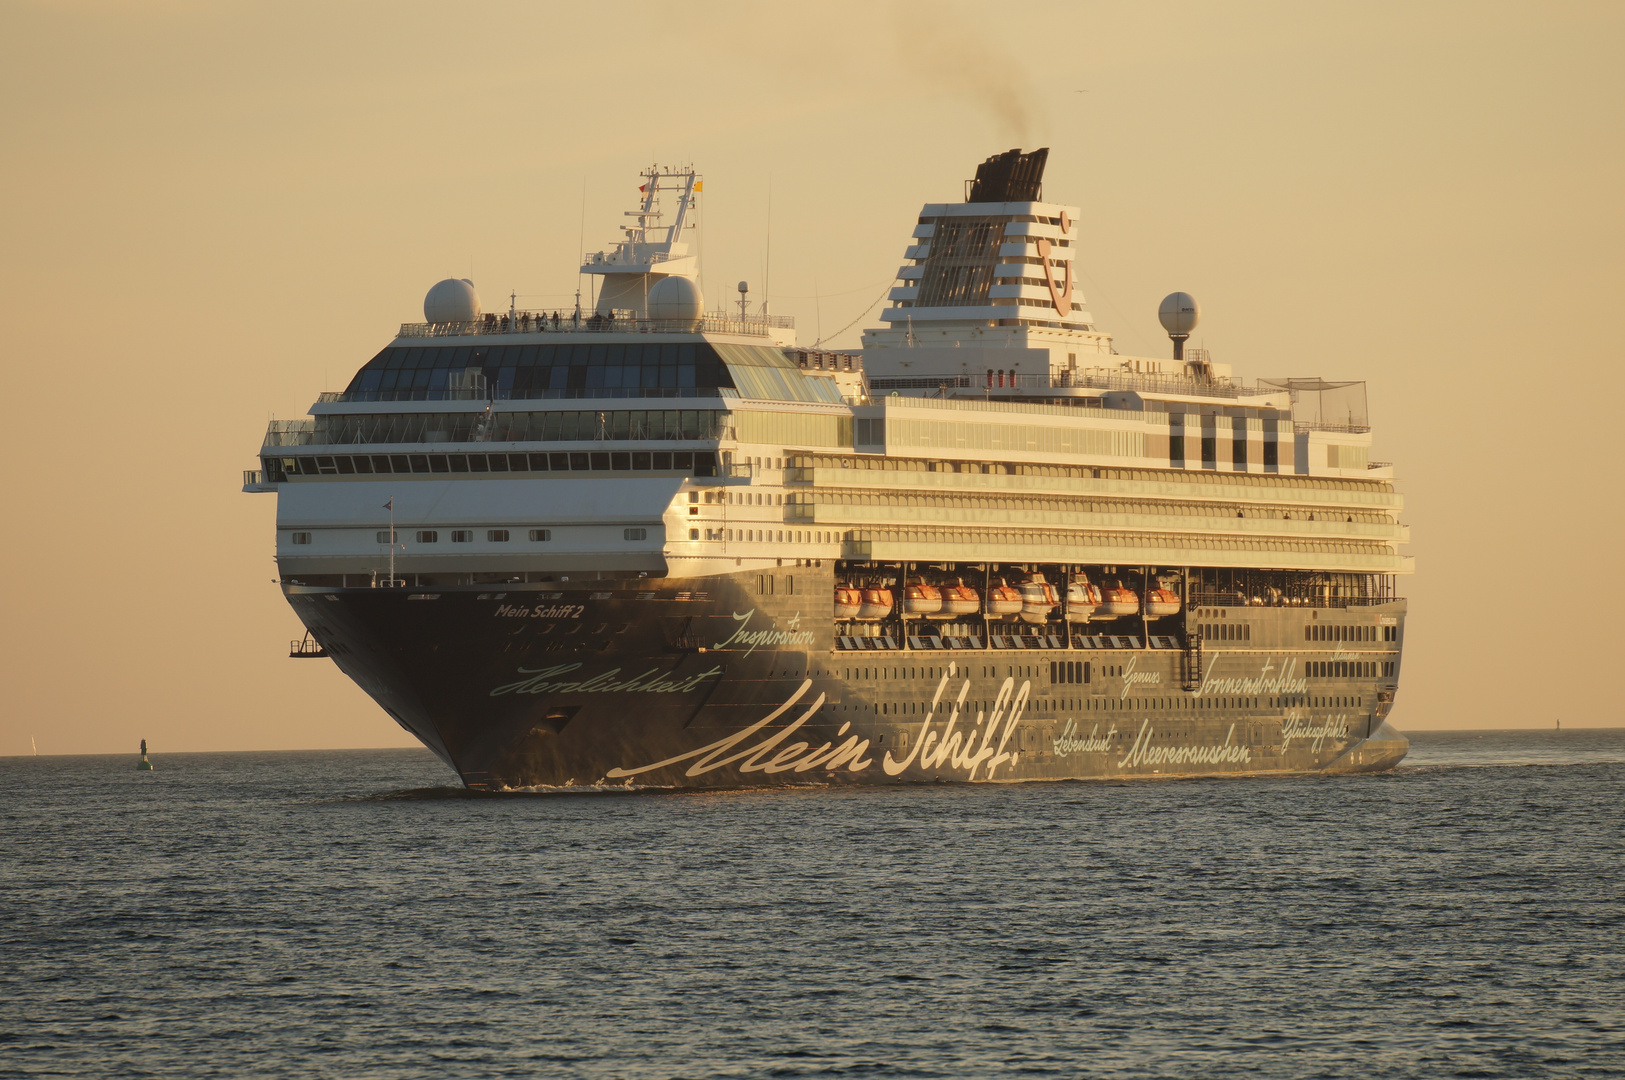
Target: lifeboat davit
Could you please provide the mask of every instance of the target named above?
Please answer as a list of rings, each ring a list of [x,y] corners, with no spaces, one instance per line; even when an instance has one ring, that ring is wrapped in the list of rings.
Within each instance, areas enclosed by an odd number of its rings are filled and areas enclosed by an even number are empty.
[[[1087,622],[1099,606],[1102,600],[1100,591],[1085,578],[1072,579],[1068,587],[1066,603],[1066,620],[1070,622]]]
[[[888,589],[877,587],[865,587],[861,593],[861,603],[855,618],[861,621],[877,621],[890,617],[895,606],[892,592]]]
[[[859,590],[846,585],[837,585],[834,594],[834,618],[838,621],[850,620],[857,617],[861,606],[861,594]]]
[[[1139,614],[1139,598],[1137,593],[1119,583],[1106,586],[1102,592],[1102,602],[1097,609],[1096,617],[1112,618]]]
[[[1041,624],[1047,622],[1059,600],[1056,589],[1040,574],[1035,573],[1022,582],[1019,589],[1022,599],[1021,618],[1028,623]]]
[[[942,588],[942,610],[944,614],[959,615],[976,614],[980,609],[980,596],[974,588],[967,586],[960,580],[955,585]]]
[[[995,617],[1018,615],[1022,610],[1023,604],[1021,592],[1010,586],[1001,578],[998,584],[989,588],[984,608],[986,614]]]
[[[1149,592],[1146,599],[1146,612],[1148,616],[1153,618],[1169,616],[1178,614],[1181,608],[1180,598],[1170,590],[1159,588]]]

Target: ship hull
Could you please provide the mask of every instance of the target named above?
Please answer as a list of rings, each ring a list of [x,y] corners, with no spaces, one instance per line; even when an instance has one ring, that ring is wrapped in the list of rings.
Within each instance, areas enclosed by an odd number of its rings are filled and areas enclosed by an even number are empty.
[[[776,593],[761,595],[762,575],[384,589],[284,586],[289,602],[330,658],[404,727],[442,758],[470,788],[490,790],[588,786],[702,788],[952,781],[976,782],[1378,771],[1399,763],[1409,744],[1385,722],[1398,669],[1397,645],[1359,664],[1317,665],[1316,671],[1359,672],[1360,677],[1308,678],[1308,660],[1332,655],[1296,645],[1307,612],[1295,609],[1250,613],[1262,628],[1254,645],[1192,644],[1195,627],[1164,625],[1133,641],[1164,647],[1112,647],[1131,638],[1072,638],[1057,619],[1054,637],[999,637],[1000,644],[1060,643],[1062,647],[873,650],[835,633],[828,566],[784,569]],[[1403,617],[1402,600],[1371,613]]]

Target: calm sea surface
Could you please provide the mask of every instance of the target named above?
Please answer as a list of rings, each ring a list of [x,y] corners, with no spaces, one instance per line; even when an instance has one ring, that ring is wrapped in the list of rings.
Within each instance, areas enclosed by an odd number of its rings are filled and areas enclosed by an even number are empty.
[[[1620,1076],[1625,1061],[1625,731],[1416,734],[1406,768],[1378,777],[1061,784],[666,795],[465,796],[427,751],[154,755],[155,773],[136,774],[133,757],[0,758],[0,1075],[445,1077],[978,1076]]]

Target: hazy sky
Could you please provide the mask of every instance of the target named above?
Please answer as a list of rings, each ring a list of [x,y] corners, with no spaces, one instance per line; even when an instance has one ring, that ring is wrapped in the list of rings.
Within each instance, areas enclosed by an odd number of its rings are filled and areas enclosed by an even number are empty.
[[[437,278],[472,274],[489,308],[513,291],[541,306],[567,302],[583,225],[589,251],[608,244],[648,162],[693,161],[705,176],[703,256],[709,299],[765,274],[769,234],[773,309],[796,316],[805,343],[856,318],[894,276],[921,202],[956,200],[978,160],[1009,147],[1051,146],[1045,197],[1082,206],[1084,305],[1127,353],[1164,353],[1156,302],[1175,288],[1194,293],[1205,313],[1195,339],[1243,376],[1312,375],[1369,380],[1377,459],[1397,461],[1418,560],[1396,723],[1403,728],[1620,724],[1622,636],[1619,316],[1625,291],[1625,5],[1464,3],[572,4],[12,0],[0,3],[0,303],[6,334],[0,573],[4,618],[0,753],[129,752],[143,736],[158,750],[408,745],[408,737],[329,663],[289,661],[284,646],[302,630],[272,581],[274,496],[240,494],[269,416],[296,417],[384,345]]]

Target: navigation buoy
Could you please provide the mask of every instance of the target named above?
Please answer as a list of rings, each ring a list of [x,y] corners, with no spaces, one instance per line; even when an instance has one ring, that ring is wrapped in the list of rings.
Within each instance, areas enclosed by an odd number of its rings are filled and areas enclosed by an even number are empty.
[[[150,771],[154,768],[148,758],[148,750],[146,740],[142,738],[140,746],[140,759],[136,765],[137,771]]]

